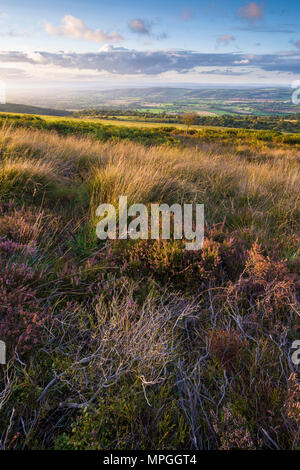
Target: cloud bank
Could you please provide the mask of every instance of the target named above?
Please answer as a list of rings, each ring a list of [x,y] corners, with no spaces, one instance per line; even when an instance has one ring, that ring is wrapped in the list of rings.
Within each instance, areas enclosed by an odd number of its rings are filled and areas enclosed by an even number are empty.
[[[206,73],[223,75],[244,76],[255,72],[257,77],[269,73],[270,78],[284,74],[292,80],[300,77],[300,51],[296,50],[275,54],[258,55],[237,53],[201,53],[192,51],[178,50],[152,51],[138,51],[110,45],[102,48],[99,52],[91,53],[61,52],[47,52],[43,51],[29,52],[22,52],[14,51],[0,53],[0,74],[2,67],[19,67],[32,75],[36,70],[63,74],[69,75],[70,73],[94,77],[106,74],[110,76],[153,77],[158,77],[163,74],[175,73],[182,76],[182,80],[188,80],[192,73],[199,76]]]
[[[300,53],[297,51],[278,54],[256,55],[236,53],[200,53],[191,51],[179,50],[155,51],[139,51],[118,47],[109,46],[98,52],[93,53],[39,52],[32,53],[18,52],[0,52],[0,62],[25,62],[33,64],[37,63],[52,64],[68,68],[91,69],[113,73],[138,74],[159,74],[170,70],[185,73],[194,68],[200,66],[234,66],[239,63],[246,63],[250,66],[258,66],[265,70],[281,71],[300,72]]]

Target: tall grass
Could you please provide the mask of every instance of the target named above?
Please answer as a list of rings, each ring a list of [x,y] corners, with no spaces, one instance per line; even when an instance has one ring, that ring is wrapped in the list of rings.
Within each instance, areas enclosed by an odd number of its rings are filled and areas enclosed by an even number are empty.
[[[243,227],[251,230],[252,236],[269,248],[274,245],[274,236],[280,245],[284,244],[284,238],[299,237],[299,209],[300,177],[297,151],[288,150],[284,155],[282,150],[275,149],[256,154],[256,158],[248,159],[231,149],[225,149],[220,146],[208,150],[205,144],[196,148],[145,147],[141,145],[126,142],[116,143],[109,142],[103,143],[84,137],[80,138],[72,136],[61,137],[54,133],[24,129],[13,129],[8,127],[1,131],[1,150],[3,162],[1,170],[2,192],[14,187],[27,189],[33,193],[43,188],[47,191],[54,191],[55,180],[61,180],[66,187],[72,187],[71,193],[83,191],[86,186],[88,192],[87,199],[91,197],[95,206],[103,202],[111,202],[116,204],[120,195],[127,195],[130,202],[196,202],[205,204],[207,224],[221,222],[225,217],[231,230]]]

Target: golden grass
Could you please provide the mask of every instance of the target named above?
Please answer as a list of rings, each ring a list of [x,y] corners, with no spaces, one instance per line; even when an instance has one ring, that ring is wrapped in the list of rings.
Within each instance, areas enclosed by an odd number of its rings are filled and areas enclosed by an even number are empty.
[[[300,206],[299,202],[300,186],[299,157],[296,151],[290,150],[285,152],[281,149],[258,150],[255,156],[251,149],[251,159],[246,154],[246,149],[236,151],[220,146],[210,147],[198,145],[197,148],[172,148],[164,146],[145,147],[138,144],[127,142],[114,143],[110,142],[103,143],[87,137],[60,136],[53,132],[24,129],[14,129],[7,127],[0,130],[1,152],[3,160],[0,172],[0,180],[6,192],[23,187],[27,191],[35,192],[39,189],[50,187],[55,180],[65,185],[72,184],[78,189],[84,186],[88,187],[93,212],[99,203],[108,202],[117,204],[119,196],[127,195],[130,203],[137,202],[149,203],[154,202],[196,202],[205,204],[206,220],[209,224],[220,222],[226,217],[230,229],[248,228],[255,239],[262,241],[266,246],[272,244],[275,238],[281,245],[285,236],[299,237]],[[23,149],[24,157],[20,156],[20,149]]]

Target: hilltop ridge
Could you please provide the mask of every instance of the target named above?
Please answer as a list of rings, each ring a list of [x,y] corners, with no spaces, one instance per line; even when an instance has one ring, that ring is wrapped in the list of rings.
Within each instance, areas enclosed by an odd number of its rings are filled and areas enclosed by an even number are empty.
[[[4,104],[0,104],[0,112],[22,113],[27,114],[34,114],[54,116],[68,116],[72,115],[72,113],[68,111],[62,110],[58,110],[50,108],[46,108],[42,107],[27,105],[15,103],[8,103]]]

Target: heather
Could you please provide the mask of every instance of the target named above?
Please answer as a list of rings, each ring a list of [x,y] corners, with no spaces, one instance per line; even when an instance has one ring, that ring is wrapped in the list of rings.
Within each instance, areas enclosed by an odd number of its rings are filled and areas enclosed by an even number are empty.
[[[291,362],[291,344],[299,335],[300,255],[300,180],[297,136],[251,133],[244,130],[218,132],[205,130],[185,136],[166,130],[131,131],[84,123],[47,123],[39,118],[23,118],[21,124],[3,125],[0,132],[0,338],[8,344],[8,364],[1,367],[0,410],[0,447],[6,449],[299,449],[299,385],[296,366]],[[130,203],[205,203],[205,243],[199,252],[185,252],[183,241],[149,240],[99,241],[96,236],[96,208],[101,203],[117,203],[119,195],[127,195]]]

